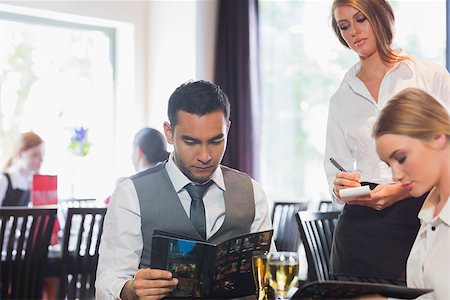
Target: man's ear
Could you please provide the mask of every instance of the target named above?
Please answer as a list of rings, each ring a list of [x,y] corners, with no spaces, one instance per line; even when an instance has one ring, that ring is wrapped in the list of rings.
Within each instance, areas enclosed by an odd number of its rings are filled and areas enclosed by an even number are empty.
[[[229,131],[231,126],[231,122],[232,121],[228,120],[227,129],[227,135]]]
[[[173,137],[171,125],[166,121],[167,122],[164,122],[163,126],[166,139],[169,144],[173,145]]]

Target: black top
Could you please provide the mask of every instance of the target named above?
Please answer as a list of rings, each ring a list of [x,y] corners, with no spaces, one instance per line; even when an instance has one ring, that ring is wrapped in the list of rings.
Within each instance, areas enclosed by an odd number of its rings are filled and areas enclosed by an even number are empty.
[[[376,282],[385,282],[383,280],[406,281],[406,262],[420,226],[420,222],[417,216],[427,195],[417,198],[411,197],[398,202],[380,211],[364,206],[346,205],[340,215],[335,231],[330,261],[332,274],[338,278],[342,276],[353,277],[372,278]]]
[[[2,206],[28,206],[28,205],[30,201],[30,190],[14,189],[11,182],[11,179],[8,173],[4,173],[5,177],[7,178],[8,184],[4,199],[3,198]]]

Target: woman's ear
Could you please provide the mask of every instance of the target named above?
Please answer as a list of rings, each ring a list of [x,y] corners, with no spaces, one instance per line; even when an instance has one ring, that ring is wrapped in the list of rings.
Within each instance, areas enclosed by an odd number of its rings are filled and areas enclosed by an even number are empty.
[[[136,149],[136,157],[139,159],[141,159],[142,155],[143,157],[143,152],[139,146],[137,146]]]
[[[435,149],[439,150],[443,150],[447,146],[448,140],[446,135],[442,133],[438,135],[432,140],[432,144]]]

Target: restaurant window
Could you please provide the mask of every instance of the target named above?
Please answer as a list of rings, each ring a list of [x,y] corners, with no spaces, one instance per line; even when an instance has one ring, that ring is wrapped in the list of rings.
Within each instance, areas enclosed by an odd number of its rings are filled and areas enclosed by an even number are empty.
[[[113,159],[114,89],[114,29],[108,28],[1,11],[0,17],[0,35],[2,39],[0,50],[1,73],[0,82],[0,132],[1,138],[0,155],[3,163],[11,153],[14,141],[20,132],[31,130],[36,132],[44,139],[46,146],[46,155],[41,170],[41,174],[53,174],[58,176],[58,198],[101,198],[111,192]]]
[[[341,45],[330,27],[330,8],[332,1],[269,1],[259,0],[261,53],[260,57],[263,107],[261,163],[261,180],[271,201],[318,201],[322,199],[329,199],[328,185],[323,166],[328,103],[329,99],[337,89],[345,73],[358,59],[354,53]],[[446,0],[435,1],[390,1],[394,9],[396,17],[396,33],[395,44],[410,52],[417,58],[430,60],[445,66],[446,48]]]

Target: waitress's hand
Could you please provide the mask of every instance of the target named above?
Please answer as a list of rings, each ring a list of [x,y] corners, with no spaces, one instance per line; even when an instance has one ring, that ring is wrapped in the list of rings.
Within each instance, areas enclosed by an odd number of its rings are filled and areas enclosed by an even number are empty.
[[[355,200],[347,201],[348,204],[354,205],[358,205],[370,207],[377,210],[381,210],[389,206],[410,196],[409,192],[403,188],[399,182],[395,184],[380,184],[371,191],[370,196],[360,198]]]
[[[355,187],[359,187],[360,186],[361,178],[360,174],[357,172],[338,172],[335,177],[333,190],[336,196],[348,204],[347,200],[341,199],[340,194],[340,190],[343,189]]]

